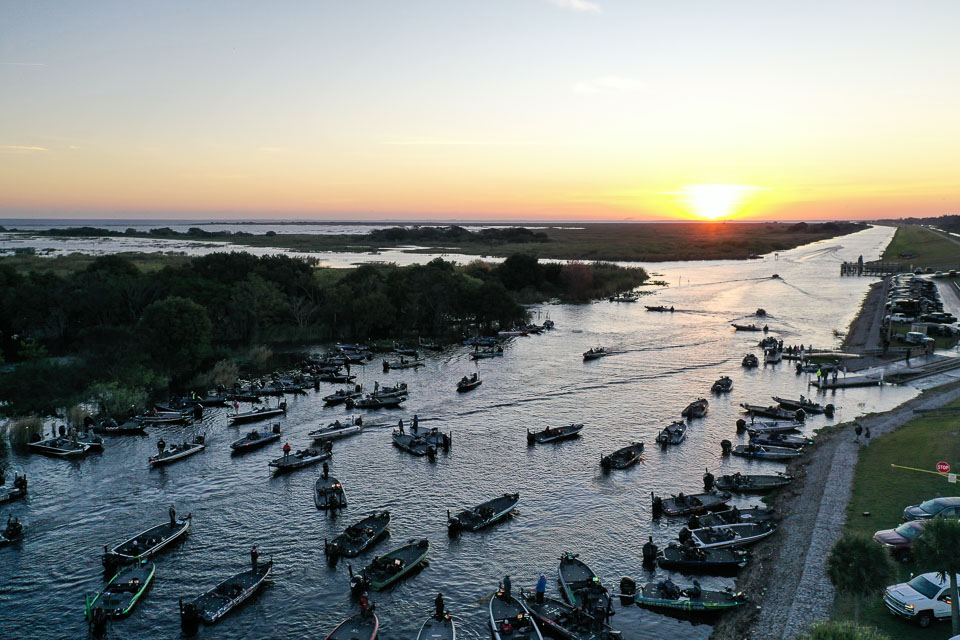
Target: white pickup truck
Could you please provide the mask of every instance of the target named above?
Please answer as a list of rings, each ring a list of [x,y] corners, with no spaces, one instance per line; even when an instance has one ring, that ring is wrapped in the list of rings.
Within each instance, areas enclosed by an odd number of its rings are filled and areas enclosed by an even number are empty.
[[[927,627],[936,619],[949,619],[951,615],[951,603],[947,575],[942,582],[935,571],[915,576],[909,582],[888,586],[885,590],[883,598],[884,603],[893,614],[916,622],[922,627]],[[960,583],[960,574],[956,577]]]

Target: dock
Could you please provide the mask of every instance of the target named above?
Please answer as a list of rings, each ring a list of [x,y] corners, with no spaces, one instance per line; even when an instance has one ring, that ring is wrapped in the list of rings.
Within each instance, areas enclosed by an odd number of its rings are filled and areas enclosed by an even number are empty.
[[[883,262],[879,261],[863,262],[842,262],[840,276],[869,276],[884,277],[904,272],[903,263]]]
[[[809,384],[822,390],[872,386],[881,386],[884,382],[883,378],[879,376],[869,376],[865,375],[855,376],[851,375],[844,377],[838,377],[836,381],[829,380],[827,377],[821,378],[819,383],[815,381],[811,380]]]

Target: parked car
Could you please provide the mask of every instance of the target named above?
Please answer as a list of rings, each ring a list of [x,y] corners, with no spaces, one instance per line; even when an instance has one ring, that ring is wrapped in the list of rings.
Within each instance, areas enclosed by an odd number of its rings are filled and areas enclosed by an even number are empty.
[[[906,315],[902,313],[894,313],[890,318],[891,322],[896,323],[910,323],[915,321],[915,317]]]
[[[915,622],[922,627],[927,627],[935,620],[942,620],[951,618],[951,603],[949,595],[949,578],[945,574],[942,581],[936,572],[929,572],[914,577],[909,582],[888,586],[885,590],[883,597],[884,603],[893,614]]]
[[[955,518],[960,517],[960,497],[939,497],[927,500],[917,505],[908,506],[903,513],[903,519],[905,522],[909,521],[924,520],[939,516],[947,518]]]
[[[930,343],[935,343],[934,339],[921,332],[916,332],[912,331],[903,335],[902,339],[904,343],[915,345],[924,345]]]
[[[923,529],[928,520],[915,520],[904,523],[893,529],[886,529],[875,532],[874,539],[890,552],[894,559],[904,562],[910,561],[912,557],[912,548],[915,541],[922,535]]]

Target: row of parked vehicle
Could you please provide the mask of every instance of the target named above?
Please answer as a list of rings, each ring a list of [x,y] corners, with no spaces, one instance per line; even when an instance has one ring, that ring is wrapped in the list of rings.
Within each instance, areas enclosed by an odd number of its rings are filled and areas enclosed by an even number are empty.
[[[949,619],[951,615],[951,603],[949,593],[949,575],[938,576],[936,571],[915,576],[907,582],[888,586],[883,595],[883,602],[893,614],[915,622],[922,627],[927,627],[935,620]],[[896,528],[877,531],[873,538],[892,554],[894,559],[903,562],[911,561],[914,543],[922,536],[925,525],[935,517],[960,518],[960,497],[937,497],[906,508],[903,513],[903,523]]]
[[[936,285],[932,280],[907,273],[893,276],[885,307],[888,312],[887,321],[891,323],[908,324],[923,323],[923,329],[910,331],[901,338],[905,344],[922,345],[935,342],[931,336],[943,336],[947,337],[960,335],[960,328],[957,324],[957,317],[945,310]]]

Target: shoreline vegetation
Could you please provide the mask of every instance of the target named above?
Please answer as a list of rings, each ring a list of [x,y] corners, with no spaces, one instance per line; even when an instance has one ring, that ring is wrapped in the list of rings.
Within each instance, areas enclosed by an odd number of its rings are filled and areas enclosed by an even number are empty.
[[[866,229],[866,223],[837,221],[820,223],[677,222],[672,223],[585,223],[570,227],[541,226],[488,228],[474,231],[458,226],[411,225],[372,230],[364,234],[279,234],[272,231],[257,235],[246,231],[206,231],[197,226],[181,232],[165,227],[144,231],[131,228],[123,231],[90,227],[80,227],[34,231],[0,228],[3,232],[52,237],[122,237],[225,242],[240,245],[294,250],[304,252],[372,252],[400,247],[415,247],[408,251],[426,253],[453,252],[472,255],[500,257],[523,254],[543,259],[594,261],[626,261],[649,262],[725,259],[746,259]]]
[[[260,257],[239,251],[192,258],[174,256],[166,262],[150,257],[144,269],[130,259],[115,255],[71,261],[72,256],[52,260],[31,256],[0,257],[0,357],[7,373],[0,374],[0,414],[45,413],[103,395],[133,399],[126,406],[174,392],[209,388],[218,368],[256,376],[273,364],[263,345],[396,340],[415,345],[420,337],[448,342],[526,325],[530,315],[522,304],[556,299],[582,303],[638,287],[649,279],[645,269],[599,262],[541,263],[535,257],[517,254],[496,265],[478,260],[462,266],[437,258],[424,265],[367,264],[351,269],[315,268],[310,260],[281,255]]]

